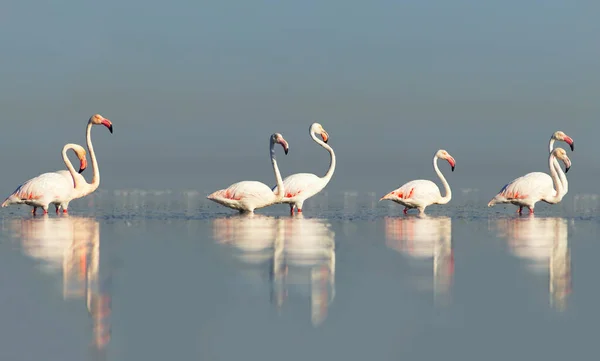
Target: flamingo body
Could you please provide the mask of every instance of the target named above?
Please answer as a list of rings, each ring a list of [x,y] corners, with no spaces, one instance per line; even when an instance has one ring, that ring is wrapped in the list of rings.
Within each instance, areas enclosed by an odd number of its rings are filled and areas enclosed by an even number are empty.
[[[408,182],[390,193],[397,197],[394,201],[405,206],[409,209],[417,208],[419,209],[424,208],[429,205],[437,203],[442,197],[441,193],[437,185],[433,182],[429,180],[415,180]]]
[[[68,178],[63,175],[56,172],[49,172],[40,175],[25,182],[21,185],[2,203],[2,208],[12,204],[25,204],[34,207],[41,207],[46,214],[50,204],[63,207],[67,209],[69,202],[74,191],[73,180]]]
[[[273,204],[277,202],[277,198],[273,191],[264,183],[256,181],[242,181],[232,185],[225,189],[219,190],[214,192],[207,197],[209,199],[227,207],[241,211],[252,212],[256,209],[265,207]]]
[[[554,188],[552,179],[548,174],[541,172],[531,172],[514,180],[503,187],[490,203],[494,204],[499,203],[507,203],[522,207],[534,208],[535,204],[539,201],[544,201],[548,203],[546,200],[557,196],[557,192]]]

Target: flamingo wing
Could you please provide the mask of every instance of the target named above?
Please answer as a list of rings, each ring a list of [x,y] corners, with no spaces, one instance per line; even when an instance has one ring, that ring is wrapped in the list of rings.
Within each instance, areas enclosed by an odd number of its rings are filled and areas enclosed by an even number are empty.
[[[285,193],[284,198],[294,198],[294,197],[307,194],[307,197],[309,197],[321,190],[320,186],[322,182],[322,179],[314,174],[306,173],[298,173],[286,177],[283,181]],[[271,190],[276,193],[278,188],[276,184]]]
[[[72,192],[74,188],[72,178],[70,181],[62,175],[55,172],[49,172],[28,180],[17,188],[7,199],[14,203],[36,204],[49,203],[67,198]]]

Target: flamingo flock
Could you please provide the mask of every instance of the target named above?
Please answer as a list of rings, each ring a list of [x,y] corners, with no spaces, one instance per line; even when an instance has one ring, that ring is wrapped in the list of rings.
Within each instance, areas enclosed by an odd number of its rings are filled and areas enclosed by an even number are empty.
[[[81,174],[87,166],[86,151],[82,146],[72,143],[66,144],[62,152],[63,160],[68,170],[44,173],[28,180],[18,186],[14,192],[8,196],[2,204],[2,208],[15,204],[25,204],[32,207],[32,214],[36,214],[37,208],[42,208],[44,214],[47,214],[50,204],[55,205],[56,213],[62,208],[63,213],[67,213],[69,202],[75,199],[80,198],[92,193],[100,186],[100,175],[97,161],[91,139],[91,129],[93,125],[104,125],[112,134],[113,130],[112,122],[99,114],[94,114],[88,121],[86,129],[86,138],[87,146],[92,162],[93,174],[92,183],[87,183],[85,179]],[[75,172],[72,164],[67,157],[67,152],[70,148],[75,152],[80,161],[80,168],[79,173]]]
[[[207,195],[207,199],[242,213],[252,213],[258,209],[279,204],[288,204],[292,216],[295,211],[302,214],[305,201],[321,192],[328,184],[333,176],[336,166],[336,158],[333,148],[328,144],[329,134],[320,123],[314,122],[309,128],[309,135],[313,141],[326,150],[330,157],[330,165],[324,176],[320,177],[311,173],[298,173],[290,175],[283,179],[276,160],[276,145],[280,145],[287,156],[289,149],[289,144],[280,133],[273,133],[269,140],[270,159],[275,177],[275,185],[271,187],[259,181],[241,181]],[[98,113],[89,118],[86,128],[86,145],[91,159],[93,172],[92,182],[88,183],[81,174],[87,167],[86,149],[76,143],[67,143],[62,150],[62,157],[67,169],[42,174],[26,181],[17,187],[2,203],[2,207],[25,204],[32,207],[32,214],[36,214],[37,208],[41,208],[46,215],[51,204],[55,206],[56,213],[67,213],[70,201],[87,196],[92,193],[99,187],[100,179],[98,164],[91,139],[91,128],[95,125],[102,125],[112,133],[113,126],[111,121]],[[536,202],[541,201],[551,204],[560,203],[568,191],[568,182],[566,174],[571,167],[571,161],[563,148],[553,148],[556,141],[566,142],[574,152],[574,140],[562,131],[557,131],[550,136],[548,164],[550,174],[539,172],[532,172],[515,179],[502,187],[500,191],[488,202],[488,208],[498,204],[512,204],[518,207],[517,211],[520,215],[524,207],[529,208],[529,214],[533,214]],[[420,179],[410,181],[386,194],[380,200],[388,200],[404,206],[403,213],[407,214],[410,209],[417,209],[420,215],[424,215],[427,207],[434,204],[443,205],[449,203],[452,198],[452,189],[438,166],[438,159],[446,160],[454,172],[456,165],[454,157],[446,150],[440,149],[433,156],[433,168],[444,189],[443,197],[437,184],[429,180]],[[79,170],[75,170],[67,155],[68,150],[72,150],[80,161]],[[562,171],[559,161],[563,162],[566,170]]]

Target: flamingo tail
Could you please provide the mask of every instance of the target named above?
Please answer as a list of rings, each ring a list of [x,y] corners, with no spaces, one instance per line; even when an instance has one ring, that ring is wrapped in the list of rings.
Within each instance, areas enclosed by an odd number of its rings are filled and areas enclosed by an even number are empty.
[[[23,204],[24,202],[18,197],[13,194],[14,195],[9,196],[2,204],[1,207],[6,207],[13,204]]]

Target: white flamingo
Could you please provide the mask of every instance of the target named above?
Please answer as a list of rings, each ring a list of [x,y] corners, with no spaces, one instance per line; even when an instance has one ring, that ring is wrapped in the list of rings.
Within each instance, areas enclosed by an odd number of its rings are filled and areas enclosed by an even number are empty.
[[[433,168],[440,179],[445,189],[446,195],[442,197],[438,186],[433,182],[429,180],[414,180],[407,183],[386,195],[379,200],[390,200],[406,206],[403,211],[405,215],[409,209],[415,208],[419,209],[420,214],[424,214],[425,208],[432,204],[446,204],[451,200],[452,194],[450,187],[445,178],[439,169],[437,163],[438,158],[447,160],[453,172],[455,168],[455,160],[446,150],[440,149],[435,154],[433,160]]]
[[[336,158],[333,149],[327,143],[329,138],[328,134],[324,129],[320,123],[313,123],[309,129],[309,134],[313,140],[327,150],[330,154],[330,166],[326,174],[322,177],[318,177],[317,175],[308,173],[301,173],[290,175],[283,180],[285,191],[284,199],[279,203],[286,203],[290,205],[290,212],[294,214],[294,208],[296,208],[298,213],[302,212],[302,209],[304,201],[318,193],[326,186],[332,177],[336,166]],[[319,140],[315,134],[319,134],[323,140]],[[277,185],[272,190],[277,191]]]
[[[276,162],[275,149],[275,144],[281,144],[286,155],[288,153],[289,147],[287,142],[280,133],[273,133],[270,138],[270,153],[271,161],[275,175],[280,191],[272,191],[266,184],[256,181],[243,181],[233,184],[227,188],[213,192],[207,198],[224,206],[244,212],[252,213],[256,209],[262,208],[279,202],[283,197],[284,188],[280,172]]]
[[[82,175],[71,171],[61,171],[46,173],[29,180],[20,186],[6,199],[2,205],[4,207],[13,204],[26,204],[33,207],[32,213],[35,214],[38,207],[41,207],[46,215],[49,204],[55,204],[57,213],[60,206],[63,210],[63,213],[67,213],[69,202],[74,199],[80,198],[93,192],[98,188],[100,180],[98,165],[91,139],[91,127],[94,125],[103,125],[107,127],[112,134],[113,128],[112,122],[99,114],[94,114],[89,120],[86,129],[86,140],[89,153],[92,161],[93,175],[92,183],[88,184]],[[66,150],[63,148],[63,159],[68,168],[71,163],[66,156]],[[83,161],[78,152],[83,169],[80,172],[86,167],[85,150],[83,150]],[[72,146],[81,148],[78,144]]]
[[[86,153],[84,148],[76,144],[69,143],[64,146],[62,152],[63,160],[68,169],[67,171],[48,172],[28,180],[22,184],[2,203],[2,207],[6,207],[14,204],[25,204],[33,207],[32,212],[34,215],[38,207],[41,207],[46,215],[50,204],[55,204],[57,214],[60,206],[63,206],[64,213],[68,209],[68,205],[74,196],[75,190],[83,187],[82,178],[75,170],[67,155],[67,151],[70,149],[74,150],[80,160],[80,174],[86,167]]]
[[[547,182],[548,175],[541,172],[533,172],[520,177],[505,185],[495,197],[488,204],[488,208],[500,203],[508,203],[513,204],[519,207],[517,211],[520,215],[524,206],[528,207],[530,214],[534,213],[535,202],[542,201],[551,204],[555,204],[560,202],[566,193],[564,189],[568,189],[568,182],[565,174],[571,166],[571,162],[567,155],[565,150],[561,148],[556,148],[550,153],[549,160],[549,165],[552,183]],[[555,159],[555,158],[563,161],[565,165],[565,173]]]

